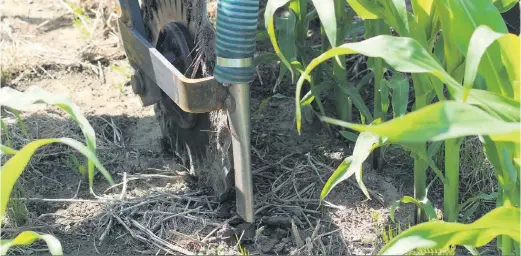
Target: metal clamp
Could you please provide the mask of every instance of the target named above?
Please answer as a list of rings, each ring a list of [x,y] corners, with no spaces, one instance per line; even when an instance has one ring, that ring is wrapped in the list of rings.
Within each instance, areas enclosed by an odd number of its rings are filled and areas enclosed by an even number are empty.
[[[119,23],[124,49],[131,65],[147,76],[150,80],[156,84],[184,111],[194,113],[202,113],[224,108],[225,99],[227,94],[226,88],[222,86],[212,77],[197,79],[191,79],[186,77],[178,70],[141,35],[136,29],[129,27],[120,20]]]
[[[219,66],[231,68],[238,68],[249,67],[253,66],[253,58],[247,58],[233,59],[217,56],[216,62]]]

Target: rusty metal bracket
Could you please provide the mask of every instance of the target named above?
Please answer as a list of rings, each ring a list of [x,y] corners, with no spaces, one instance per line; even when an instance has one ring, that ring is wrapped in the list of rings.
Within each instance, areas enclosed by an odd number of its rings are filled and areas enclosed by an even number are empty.
[[[128,59],[132,67],[145,75],[154,83],[180,107],[183,111],[194,113],[202,113],[224,108],[225,101],[227,94],[226,88],[221,85],[212,77],[197,79],[191,79],[186,77],[177,69],[153,46],[148,42],[144,36],[144,29],[137,0],[119,0],[122,16],[118,21],[123,45]]]

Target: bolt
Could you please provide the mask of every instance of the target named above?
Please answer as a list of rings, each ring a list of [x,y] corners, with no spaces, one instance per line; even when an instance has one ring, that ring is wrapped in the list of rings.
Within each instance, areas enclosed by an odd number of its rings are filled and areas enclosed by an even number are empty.
[[[137,70],[135,70],[133,75],[131,77],[131,83],[133,91],[135,94],[140,95],[144,94],[144,88],[145,86],[143,80],[142,74]]]

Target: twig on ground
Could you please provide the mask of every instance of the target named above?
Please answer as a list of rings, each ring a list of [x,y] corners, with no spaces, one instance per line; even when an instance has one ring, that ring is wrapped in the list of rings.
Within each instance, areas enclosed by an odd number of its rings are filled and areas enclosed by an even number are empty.
[[[75,194],[72,198],[75,199],[77,196],[79,192],[80,187],[82,182],[81,178],[80,180],[77,187]]]
[[[92,203],[103,204],[109,202],[113,200],[100,199],[96,200],[80,199],[76,199],[72,198],[68,199],[56,199],[38,198],[11,198],[10,200],[30,201],[31,202],[47,202],[66,203],[72,203],[77,202],[88,203]]]
[[[319,219],[311,236],[311,239],[314,239],[317,235],[319,231],[321,226],[320,219]]]
[[[301,237],[297,226],[296,225],[294,220],[292,218],[291,223],[291,231],[296,243],[297,247],[299,247],[299,248],[304,246],[304,242],[303,242]]]
[[[125,197],[127,189],[127,172],[124,172],[123,179],[123,187],[121,193],[119,197],[120,200],[123,200]]]
[[[2,228],[2,232],[19,232],[27,230],[45,229],[57,227],[61,225],[62,224],[51,224],[47,225],[31,226],[25,226],[14,228]]]
[[[110,231],[112,226],[113,221],[113,217],[111,217],[113,216],[109,217],[109,221],[107,225],[107,226],[102,234],[99,239],[99,246],[101,246],[101,245],[106,238],[106,237]]]
[[[101,62],[99,61],[96,63],[98,64],[99,72],[99,76],[101,81],[105,84],[106,82],[102,66],[101,67]]]
[[[196,254],[192,252],[176,245],[170,243],[164,240],[157,236],[151,231],[142,225],[138,222],[132,219],[130,219],[131,222],[133,226],[134,226],[147,235],[154,244],[164,250],[168,250],[166,249],[172,250],[176,252],[181,253],[185,255],[194,255]]]
[[[50,78],[54,80],[56,78],[53,76],[46,70],[40,65],[37,66],[41,69],[39,70],[41,70]]]
[[[96,240],[94,238],[93,241],[93,246],[95,250],[98,255],[101,254],[97,248],[96,244]]]
[[[277,165],[281,165],[285,160],[294,155],[298,153],[293,152],[281,158],[278,162],[274,163],[264,166],[252,171],[252,174],[256,174],[264,171],[272,167]]]

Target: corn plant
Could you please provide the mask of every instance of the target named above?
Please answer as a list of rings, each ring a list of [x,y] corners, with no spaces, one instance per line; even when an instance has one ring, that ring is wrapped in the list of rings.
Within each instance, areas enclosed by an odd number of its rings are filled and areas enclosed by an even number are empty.
[[[361,18],[366,19],[366,35],[369,39],[359,43],[348,43],[328,50],[305,65],[296,87],[296,115],[297,131],[301,130],[302,107],[316,89],[301,98],[301,90],[305,81],[312,82],[316,74],[313,70],[330,58],[333,64],[341,55],[360,54],[370,57],[369,67],[374,71],[375,100],[374,117],[368,126],[322,116],[321,120],[360,132],[357,138],[353,155],[345,159],[327,182],[321,194],[322,199],[340,182],[354,175],[363,192],[370,197],[362,181],[362,164],[373,150],[388,144],[399,144],[412,152],[414,159],[414,197],[404,197],[396,203],[413,203],[418,205],[415,220],[420,221],[423,216],[434,219],[432,207],[427,197],[427,169],[431,168],[444,185],[444,208],[446,221],[457,222],[460,211],[469,202],[459,203],[459,153],[462,137],[478,135],[483,143],[485,153],[494,166],[499,185],[497,196],[498,209],[487,214],[475,223],[464,226],[469,233],[466,237],[470,239],[443,239],[437,236],[429,237],[436,225],[424,224],[415,227],[393,240],[384,252],[405,252],[415,248],[407,248],[407,244],[414,244],[406,236],[425,238],[426,243],[419,243],[418,247],[432,247],[462,244],[472,250],[472,246],[481,246],[500,234],[498,244],[503,254],[519,253],[519,232],[508,232],[502,229],[519,224],[519,184],[519,112],[519,37],[509,34],[499,12],[511,8],[518,1],[462,0],[425,1],[411,0],[412,12],[408,10],[404,0],[346,0]],[[391,81],[385,81],[381,75],[386,67],[411,74],[415,98],[412,113],[406,113],[408,100],[408,80],[394,71]],[[431,157],[445,143],[445,157],[444,172],[438,168]],[[489,225],[498,212],[510,214],[499,226]],[[392,99],[393,119],[386,122],[383,113],[389,106],[389,95]],[[320,8],[329,8],[329,13],[335,13],[335,1],[323,1]],[[451,236],[458,233],[452,228],[462,224],[442,223],[449,231],[444,235]],[[274,12],[267,9],[266,16],[268,30],[272,24],[270,19]],[[324,31],[332,31],[330,22],[324,22],[319,12]],[[386,36],[388,27],[392,28],[400,37]],[[282,6],[289,1],[271,1],[278,4],[274,8]],[[482,227],[493,232],[488,234],[478,231]],[[277,43],[272,32],[270,36],[275,47]],[[283,63],[292,65],[279,54]]]
[[[387,142],[397,143],[413,150],[433,169],[446,186],[445,199],[454,200],[457,205],[458,196],[453,195],[453,186],[459,186],[458,181],[451,180],[455,169],[445,169],[445,176],[423,150],[418,150],[417,145],[430,141],[438,141],[457,140],[464,136],[477,135],[482,138],[487,156],[494,166],[499,185],[498,206],[503,206],[513,217],[507,220],[499,229],[519,224],[519,215],[514,213],[519,210],[519,181],[520,111],[519,95],[511,97],[480,89],[472,89],[473,82],[478,74],[486,76],[485,72],[480,72],[479,67],[482,63],[481,59],[488,53],[491,61],[501,63],[502,71],[509,79],[496,85],[503,87],[502,91],[519,90],[519,54],[512,54],[505,49],[519,49],[519,37],[509,34],[499,33],[486,26],[480,26],[476,30],[466,53],[472,53],[467,58],[464,71],[465,85],[460,83],[445,70],[432,54],[426,51],[420,42],[410,38],[378,36],[359,43],[350,43],[331,49],[312,61],[303,73],[297,84],[297,98],[298,90],[313,68],[328,59],[338,55],[357,54],[382,58],[389,66],[401,72],[428,73],[443,82],[450,94],[450,98],[424,107],[398,118],[378,124],[366,125],[346,122],[326,117],[321,118],[325,121],[361,132],[365,137],[359,136],[354,154],[337,169],[323,190],[322,199],[337,183],[355,173],[360,173],[357,177],[359,184],[361,173],[360,164],[372,149]],[[519,243],[519,232],[515,237],[510,233],[494,231],[494,236],[486,235],[486,242],[498,235],[502,235],[500,248],[504,254],[511,254],[514,250],[518,253]],[[461,244],[472,246],[483,246],[482,240],[477,239],[475,243],[467,244],[457,240],[449,240],[450,245]],[[492,55],[489,46],[495,44],[500,48],[499,55]],[[471,226],[470,232],[479,236],[479,225]],[[478,223],[496,221],[495,217],[485,217]],[[437,240],[420,245],[433,247],[439,245]],[[357,155],[357,148],[366,150]],[[415,236],[425,234],[419,231]],[[491,43],[483,44],[483,40]]]
[[[1,188],[0,189],[0,226],[3,220],[12,190],[15,184],[37,149],[43,146],[55,143],[60,143],[65,144],[77,150],[88,158],[88,169],[89,187],[92,194],[92,184],[95,173],[95,167],[100,171],[111,184],[113,183],[111,176],[96,157],[96,142],[93,128],[79,110],[78,106],[74,104],[68,96],[60,95],[55,95],[36,87],[32,87],[28,89],[23,93],[7,87],[0,88],[0,106],[4,106],[18,110],[23,110],[36,103],[42,102],[47,104],[56,106],[67,112],[80,127],[85,137],[86,145],[73,139],[67,138],[47,138],[32,141],[20,149],[15,149],[8,145],[0,144],[0,153],[6,155],[10,155],[7,161],[1,166],[0,173]],[[20,245],[28,245],[38,239],[44,240],[47,244],[51,254],[56,255],[63,255],[62,247],[58,239],[51,235],[45,234],[41,234],[31,231],[26,231],[17,235],[14,239],[6,240],[0,240],[0,254],[5,255],[11,246]],[[4,123],[1,129],[7,137],[8,131]]]
[[[279,77],[276,86],[280,83],[282,76],[289,72],[292,78],[296,77],[310,61],[321,53],[344,42],[345,38],[351,37],[357,28],[352,23],[354,15],[353,9],[348,9],[344,0],[311,1],[313,8],[307,8],[310,6],[307,0],[268,0],[265,12],[265,26],[276,54],[281,62]],[[321,96],[326,89],[333,89],[337,116],[342,120],[352,120],[353,105],[362,112],[362,118],[370,123],[373,119],[373,115],[363,100],[359,92],[360,87],[355,85],[348,81],[346,73],[346,59],[342,56],[338,56],[334,61],[318,68],[309,79],[310,91],[301,99],[301,104],[307,111],[309,104],[315,103],[321,115],[325,114]],[[320,34],[321,42],[317,45],[313,45],[308,35],[310,21],[320,18],[321,23]],[[279,8],[284,10],[282,18],[274,15]]]

